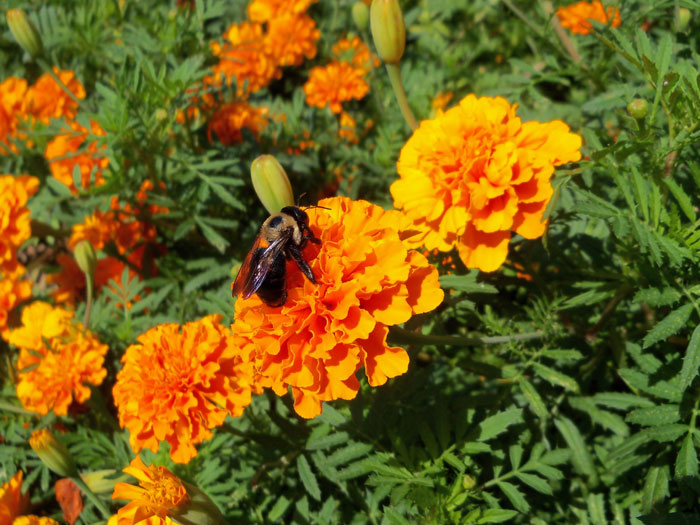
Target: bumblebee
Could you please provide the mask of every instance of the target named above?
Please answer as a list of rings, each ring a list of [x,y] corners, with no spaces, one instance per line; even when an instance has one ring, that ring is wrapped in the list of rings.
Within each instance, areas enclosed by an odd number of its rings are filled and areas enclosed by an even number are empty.
[[[309,226],[309,218],[306,212],[297,206],[286,206],[278,213],[271,215],[262,225],[256,241],[244,260],[232,286],[232,293],[234,297],[241,293],[246,300],[255,292],[268,306],[279,307],[285,304],[287,296],[286,283],[286,261],[292,259],[310,282],[318,284],[311,268],[301,253],[308,243],[320,244],[321,240],[314,235]]]

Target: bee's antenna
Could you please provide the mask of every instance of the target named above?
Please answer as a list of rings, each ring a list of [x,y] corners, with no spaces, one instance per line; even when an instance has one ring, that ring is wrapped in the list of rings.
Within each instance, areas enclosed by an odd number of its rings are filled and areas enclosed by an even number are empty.
[[[297,201],[297,207],[300,207],[300,204],[303,197],[306,196],[307,193],[305,192],[301,194],[300,194]]]
[[[316,205],[305,206],[306,209],[315,208],[319,208],[327,210],[331,210],[332,209],[327,207]]]

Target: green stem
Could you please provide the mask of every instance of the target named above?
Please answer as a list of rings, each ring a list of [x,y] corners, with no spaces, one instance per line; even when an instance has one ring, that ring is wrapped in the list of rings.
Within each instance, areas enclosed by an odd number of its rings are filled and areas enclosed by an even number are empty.
[[[87,294],[86,307],[84,317],[84,321],[83,325],[84,331],[88,330],[93,300],[94,290],[94,283],[92,275],[85,273],[86,280],[87,286]]]
[[[29,411],[25,409],[9,403],[3,402],[5,401],[0,401],[0,410],[24,415],[29,416],[34,416],[38,415],[34,412]]]
[[[540,331],[502,336],[476,337],[463,337],[432,335],[427,335],[410,331],[399,327],[394,326],[390,328],[389,337],[392,343],[418,345],[442,345],[465,346],[471,346],[495,344],[502,344],[517,341],[524,341],[543,338],[544,332]]]
[[[78,474],[70,478],[79,488],[101,513],[105,520],[109,520],[112,514],[107,507],[87,485]]]
[[[418,124],[408,104],[408,102],[401,77],[400,66],[397,62],[396,64],[386,64],[386,68],[400,109],[403,116],[410,128],[414,131],[418,128]]]

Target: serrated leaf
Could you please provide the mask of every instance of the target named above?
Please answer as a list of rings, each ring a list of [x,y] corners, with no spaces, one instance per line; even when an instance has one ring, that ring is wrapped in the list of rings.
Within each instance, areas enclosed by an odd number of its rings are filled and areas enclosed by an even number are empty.
[[[489,284],[475,281],[479,273],[475,272],[470,272],[469,274],[463,275],[441,275],[439,278],[440,284],[443,289],[456,289],[454,290],[470,293],[478,293],[493,294],[498,293],[498,289]]]
[[[633,301],[637,303],[644,303],[654,307],[668,306],[676,302],[681,298],[681,294],[673,288],[669,287],[661,288],[648,288],[639,290],[633,297]]]
[[[592,458],[584,440],[580,432],[574,423],[570,419],[563,417],[555,419],[555,425],[566,442],[572,453],[572,461],[576,469],[581,473],[595,479],[596,473]]]
[[[548,416],[548,410],[542,398],[530,382],[522,376],[518,380],[518,385],[520,386],[521,390],[532,410],[540,419],[546,419]]]
[[[409,521],[396,510],[393,507],[385,506],[383,508],[384,516],[391,525],[411,525],[411,522]]]
[[[619,376],[629,385],[642,391],[672,402],[680,402],[682,395],[682,391],[678,383],[674,383],[669,381],[659,380],[650,381],[650,376],[635,369],[620,369],[618,372]]]
[[[604,499],[602,494],[592,494],[587,497],[587,502],[588,514],[593,525],[607,525],[608,522],[606,518],[605,511]]]
[[[680,377],[680,386],[682,390],[686,390],[697,376],[700,365],[700,326],[697,326],[693,332],[684,357]]]
[[[342,431],[340,432],[332,433],[318,438],[312,437],[311,435],[305,447],[309,450],[320,450],[330,448],[347,442],[349,438],[349,433]]]
[[[696,215],[693,203],[687,193],[671,178],[667,177],[662,179],[664,183],[668,188],[678,203],[681,209],[688,219],[692,222],[696,222]]]
[[[669,424],[678,422],[681,418],[679,405],[656,405],[658,406],[637,409],[629,413],[625,418],[628,422],[646,426],[656,426]]]
[[[321,498],[321,492],[316,478],[306,458],[302,453],[297,458],[297,466],[300,478],[308,494],[319,502]]]
[[[642,492],[642,508],[643,512],[647,513],[652,511],[656,503],[666,498],[669,494],[668,488],[669,476],[669,470],[667,465],[654,465],[648,470],[644,486]]]
[[[684,439],[676,459],[675,468],[675,478],[679,479],[687,477],[697,477],[698,473],[698,460],[697,453],[695,448],[693,436],[689,433]]]
[[[269,512],[267,516],[269,521],[274,522],[280,519],[284,515],[291,505],[291,501],[287,499],[284,495],[280,495],[272,508]]]
[[[522,472],[516,472],[515,474],[517,478],[530,487],[535,490],[544,494],[553,495],[552,488],[548,481],[536,475]]]
[[[639,516],[637,520],[641,521],[644,525],[697,525],[700,521],[700,514],[678,513],[670,513],[664,515],[654,514],[643,516]]]
[[[519,513],[513,510],[507,509],[486,509],[480,518],[475,522],[478,524],[502,523],[512,519]]]
[[[506,431],[508,427],[522,421],[522,409],[518,408],[513,408],[502,412],[501,412],[487,418],[479,424],[479,433],[477,439],[479,441],[487,441]]]
[[[522,493],[518,490],[516,486],[505,481],[498,481],[496,484],[510,501],[514,508],[522,513],[528,513],[530,509],[530,506]]]
[[[686,324],[693,310],[693,304],[685,304],[670,313],[662,320],[658,323],[648,332],[643,341],[643,347],[645,349],[659,341],[663,340],[679,332]]]
[[[633,407],[645,407],[654,406],[653,401],[643,397],[628,393],[608,392],[595,394],[592,398],[596,404],[601,404],[613,408],[621,410],[627,410]]]
[[[553,385],[562,387],[572,392],[577,393],[581,390],[576,380],[567,375],[539,363],[533,363],[533,369],[537,375],[548,382]]]

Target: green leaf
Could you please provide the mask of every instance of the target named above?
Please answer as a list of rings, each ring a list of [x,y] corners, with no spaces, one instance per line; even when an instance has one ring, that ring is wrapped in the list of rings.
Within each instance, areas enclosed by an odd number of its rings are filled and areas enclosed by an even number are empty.
[[[278,520],[282,518],[282,517],[290,507],[292,502],[285,497],[284,495],[280,495],[272,508],[269,512],[267,517],[269,521],[273,522]]]
[[[693,310],[693,304],[686,304],[668,314],[665,318],[658,323],[648,332],[643,341],[643,348],[646,348],[679,332],[686,324]]]
[[[487,418],[479,424],[479,433],[477,437],[477,441],[487,441],[506,431],[507,428],[512,425],[522,421],[522,409],[518,408],[514,408],[501,412]]]
[[[700,514],[676,513],[664,514],[666,515],[654,514],[637,517],[644,525],[697,525],[700,521]]]
[[[498,289],[491,285],[475,281],[480,273],[472,271],[465,275],[441,275],[439,278],[440,284],[443,289],[453,289],[459,291],[470,293],[476,293],[493,294],[498,293]]]
[[[541,419],[546,419],[548,416],[548,410],[542,398],[531,383],[521,375],[518,380],[519,385],[523,394],[527,400],[533,412]]]
[[[206,223],[204,217],[195,216],[194,219],[197,224],[200,228],[203,234],[210,244],[214,247],[222,254],[229,244],[229,242],[213,228]]]
[[[476,523],[480,525],[483,524],[498,523],[502,523],[512,519],[517,516],[518,512],[513,510],[507,509],[487,509],[483,511],[481,518],[477,519]]]
[[[411,525],[411,522],[409,521],[396,510],[393,507],[383,506],[384,516],[391,525]]]
[[[530,487],[539,492],[549,495],[553,495],[552,488],[548,481],[536,475],[522,472],[516,472],[515,474],[517,478]]]
[[[679,405],[659,405],[657,406],[637,409],[629,413],[625,418],[628,422],[646,426],[656,426],[669,424],[678,422],[681,418]]]
[[[572,392],[577,393],[580,391],[579,385],[573,378],[539,363],[533,363],[533,369],[537,375],[548,382],[553,385],[562,387]]]
[[[306,458],[302,453],[297,458],[297,466],[300,478],[308,494],[319,502],[321,498],[321,492],[316,478]]]
[[[686,477],[697,477],[698,473],[698,459],[693,437],[690,432],[684,439],[676,459],[675,468],[675,478],[680,479]]]
[[[342,431],[322,436],[317,438],[312,435],[307,442],[306,447],[307,450],[320,450],[334,447],[340,444],[345,443],[349,440],[349,433]]]
[[[643,512],[648,513],[652,511],[656,503],[666,498],[669,494],[669,469],[667,465],[654,465],[648,470],[644,486],[642,492],[642,508]]]
[[[696,222],[696,215],[693,203],[690,198],[686,193],[673,179],[667,177],[662,179],[678,203],[681,209],[688,219],[692,222]]]
[[[684,357],[680,377],[680,385],[681,389],[686,390],[697,376],[700,365],[700,326],[697,326],[693,332]]]
[[[580,432],[576,426],[570,419],[564,417],[560,417],[554,420],[555,425],[566,442],[572,453],[572,462],[578,471],[594,479],[597,477],[593,461],[587,446]]]
[[[498,481],[496,484],[510,501],[514,508],[522,513],[528,513],[530,509],[530,506],[522,493],[518,490],[516,486],[505,481]]]
[[[607,525],[608,522],[606,518],[605,508],[603,494],[596,494],[590,493],[587,499],[588,514],[593,525]]]

